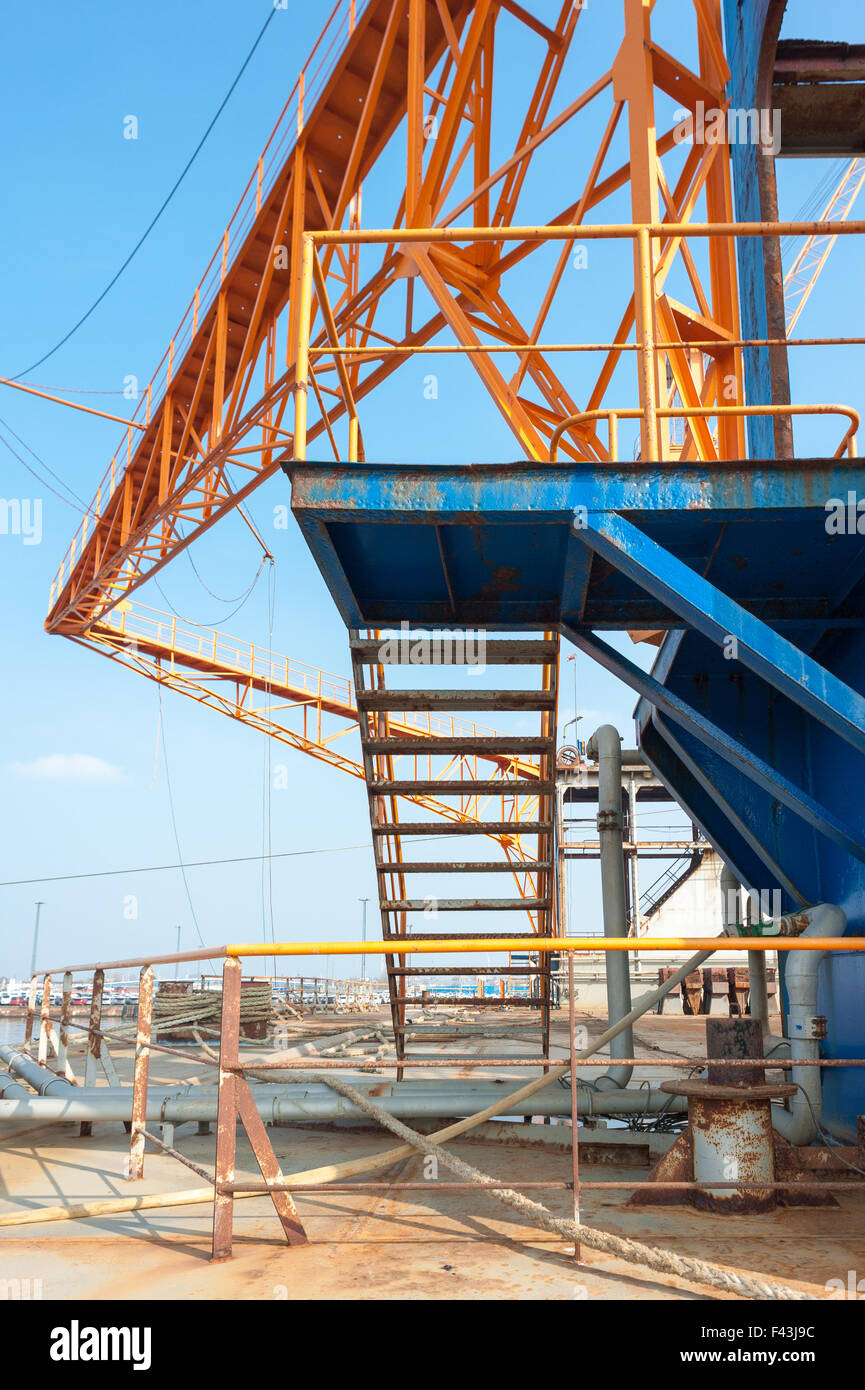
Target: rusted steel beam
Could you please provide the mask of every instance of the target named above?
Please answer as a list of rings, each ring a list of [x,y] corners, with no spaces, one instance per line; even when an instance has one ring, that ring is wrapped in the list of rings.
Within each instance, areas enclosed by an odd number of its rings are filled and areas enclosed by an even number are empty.
[[[556,659],[557,643],[543,640],[503,639],[487,639],[483,648],[484,665],[541,665]],[[350,643],[350,649],[365,664],[397,665],[410,663],[409,653],[415,639],[407,638],[404,646],[401,638],[392,640],[353,638]],[[456,635],[456,640],[463,638],[461,633]]]
[[[195,1163],[175,1148],[169,1145],[158,1136],[145,1129],[144,1134],[147,1141],[152,1143],[168,1156],[175,1159],[214,1186],[214,1177],[208,1170]]]
[[[382,910],[390,912],[403,911],[428,911],[432,905],[437,912],[480,911],[515,911],[548,907],[551,900],[547,897],[518,898],[514,899],[482,898],[470,898],[462,899],[425,897],[417,899],[384,899],[381,904]]]
[[[420,755],[435,754],[503,754],[542,753],[548,751],[549,741],[541,736],[467,736],[461,737],[417,735],[413,736],[364,737],[363,725],[360,727],[365,750],[374,755],[408,753]]]
[[[135,967],[144,967],[157,964],[173,964],[204,960],[225,959],[225,946],[220,945],[212,947],[180,952],[159,954],[154,952],[151,956],[92,963],[81,963],[52,968],[48,974],[64,973],[68,970],[74,973],[92,972],[98,969],[107,971]]]
[[[779,152],[781,157],[852,157],[861,155],[865,147],[865,83],[840,80],[798,84],[780,83],[772,88],[772,104],[780,113],[781,142]]]
[[[777,44],[772,80],[777,83],[865,82],[865,44],[814,40],[782,39]]]
[[[544,834],[549,833],[552,827],[549,821],[521,821],[441,822],[384,822],[372,826],[372,833],[377,836],[398,835],[413,835],[440,836],[479,834],[484,835],[507,835],[514,836]]]
[[[431,689],[421,690],[357,690],[357,708],[380,711],[412,710],[416,711],[439,710],[502,710],[517,711],[548,710],[554,707],[555,692],[544,690],[532,691]]]
[[[544,1063],[552,1067],[566,1067],[572,1065],[569,1058],[544,1055],[533,1057],[514,1056],[506,1057],[460,1057],[446,1056],[395,1060],[391,1058],[334,1058],[308,1057],[244,1063],[224,1068],[240,1073],[246,1071],[269,1071],[342,1069],[351,1071],[378,1070],[395,1066],[428,1068],[467,1067],[516,1067],[538,1066]],[[670,1059],[651,1059],[643,1057],[619,1058],[620,1064],[644,1068],[684,1069],[705,1068],[706,1058]],[[790,1069],[795,1066],[844,1067],[864,1067],[865,1060],[837,1059],[771,1061],[770,1068]],[[412,1042],[437,1044],[447,1041],[466,1042],[473,1034],[414,1033]],[[602,1068],[608,1060],[607,1054],[597,1054],[594,1058],[575,1059],[573,1065],[578,1068]],[[748,1066],[740,1059],[725,1059],[728,1066]],[[534,1025],[518,1025],[528,1029],[524,1039],[528,1042]]]
[[[550,781],[532,780],[512,780],[496,779],[484,780],[442,779],[395,780],[377,780],[368,785],[371,794],[398,794],[418,792],[436,792],[439,796],[458,795],[467,796],[492,795],[496,796],[549,794],[555,785]]]
[[[235,1094],[237,1109],[260,1170],[269,1191],[289,1245],[294,1246],[308,1243],[306,1233],[291,1199],[281,1187],[284,1180],[279,1163],[252,1095],[244,1078],[235,1078]]]
[[[202,1066],[215,1068],[219,1064],[206,1056],[191,1052],[188,1048],[182,1049],[156,1042],[151,1039],[149,1046],[150,1051],[157,1051],[179,1057],[188,1062],[194,1062]],[[105,1030],[98,1028],[70,1023],[70,1027],[88,1032],[88,1036],[93,1035],[98,1041],[100,1045],[100,1055],[104,1064],[108,1057],[107,1050],[101,1053],[101,1039],[114,1040],[124,1045],[129,1041],[126,1037],[114,1030]],[[201,1031],[217,1031],[210,1029],[206,1029],[201,1023],[194,1026]],[[93,1084],[88,1081],[84,1084]]]
[[[265,1186],[253,1183],[233,1183],[224,1185],[217,1190],[234,1194],[282,1191],[311,1192],[321,1191],[349,1193],[353,1191],[400,1189],[434,1191],[472,1191],[479,1194],[486,1190],[512,1189],[518,1191],[544,1188],[573,1190],[573,1182],[568,1180],[493,1182],[481,1184],[474,1182],[429,1180],[425,1181],[362,1181],[340,1184],[293,1184],[287,1179],[282,1185]],[[859,1186],[865,1188],[865,1181],[812,1181],[800,1182],[790,1178],[786,1181],[759,1183],[731,1182],[658,1181],[651,1184],[652,1190],[687,1191],[706,1191],[720,1189],[818,1191],[847,1190]],[[633,1191],[648,1185],[642,1179],[625,1181],[580,1181],[579,1190],[612,1191]]]
[[[137,1026],[133,1081],[133,1098],[128,1180],[135,1181],[143,1178],[145,1132],[154,978],[153,965],[141,968],[139,983]]]
[[[565,1180],[537,1180],[491,1183],[484,1184],[482,1189],[477,1183],[461,1181],[441,1181],[437,1180],[360,1180],[356,1182],[305,1184],[292,1185],[289,1179],[278,1188],[266,1188],[254,1183],[233,1183],[222,1189],[235,1194],[273,1191],[322,1192],[349,1194],[353,1192],[386,1192],[391,1190],[437,1191],[444,1187],[451,1191],[472,1191],[479,1193],[485,1189],[541,1190],[570,1189],[571,1183]]]
[[[528,860],[517,862],[512,862],[506,861],[446,861],[412,862],[400,861],[398,865],[400,874],[427,873],[503,873],[548,871],[551,867],[550,860]],[[393,872],[393,865],[379,864],[376,871],[380,874]]]

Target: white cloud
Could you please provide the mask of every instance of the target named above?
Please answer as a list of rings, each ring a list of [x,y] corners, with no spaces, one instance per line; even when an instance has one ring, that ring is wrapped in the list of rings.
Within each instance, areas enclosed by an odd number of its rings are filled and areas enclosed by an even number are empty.
[[[15,763],[11,765],[13,773],[35,780],[46,781],[88,782],[95,783],[122,782],[128,779],[123,769],[98,757],[86,754],[55,754],[39,757],[28,763]]]

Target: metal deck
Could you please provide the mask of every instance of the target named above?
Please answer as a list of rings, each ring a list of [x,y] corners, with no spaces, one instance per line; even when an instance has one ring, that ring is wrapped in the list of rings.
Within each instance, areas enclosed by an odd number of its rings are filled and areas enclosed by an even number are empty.
[[[449,1190],[447,1174],[417,1190],[298,1192],[296,1201],[311,1243],[289,1251],[267,1195],[237,1203],[233,1260],[209,1263],[212,1217],[210,1203],[6,1228],[0,1230],[0,1261],[7,1289],[47,1301],[120,1300],[146,1305],[152,1300],[276,1301],[321,1299],[628,1300],[706,1301],[705,1292],[671,1276],[660,1276],[586,1249],[578,1266],[568,1246],[483,1193]],[[664,1243],[684,1256],[709,1257],[746,1272],[782,1280],[818,1299],[825,1299],[827,1281],[863,1267],[865,1212],[860,1187],[833,1192],[838,1207],[786,1208],[756,1216],[724,1216],[681,1207],[628,1207],[629,1189],[584,1192],[583,1217],[591,1225],[632,1239]],[[103,1122],[83,1144],[75,1123],[4,1130],[2,1141],[4,1179],[0,1215],[71,1202],[165,1193],[198,1183],[168,1155],[148,1151],[143,1180],[131,1186],[125,1178],[130,1141],[119,1122]],[[571,1194],[559,1186],[571,1176],[569,1127],[497,1122],[452,1142],[454,1153],[508,1183],[548,1182],[540,1197],[556,1214],[570,1215]],[[317,1124],[267,1129],[285,1173],[366,1156],[393,1144],[381,1129]],[[638,1184],[675,1136],[601,1129],[581,1135],[583,1180]],[[640,1020],[636,1046],[651,1059],[704,1053],[704,1023],[673,1011]],[[178,1128],[173,1141],[187,1159],[207,1167],[213,1163],[214,1138],[188,1123]],[[153,1067],[159,1078],[181,1085],[199,1071],[193,1060],[158,1054]],[[519,1041],[473,1039],[469,1052],[506,1057],[523,1052]],[[414,1155],[381,1174],[382,1179],[423,1180],[423,1158]],[[238,1134],[237,1177],[254,1178],[259,1171],[243,1131]],[[131,1084],[135,1049],[129,1046],[114,1048],[119,1077]],[[578,1018],[593,1036],[604,1026],[604,1010],[581,1007]],[[568,1027],[564,1014],[553,1017],[554,1049],[566,1052]],[[531,1073],[505,1066],[493,1073],[514,1086]],[[635,1079],[657,1082],[668,1070],[638,1066]],[[465,1048],[437,1042],[430,1045],[440,1061]],[[451,1075],[471,1085],[471,1073],[455,1057]],[[328,1021],[335,1033],[358,1020],[357,1014]],[[362,1080],[346,1058],[345,1078]]]

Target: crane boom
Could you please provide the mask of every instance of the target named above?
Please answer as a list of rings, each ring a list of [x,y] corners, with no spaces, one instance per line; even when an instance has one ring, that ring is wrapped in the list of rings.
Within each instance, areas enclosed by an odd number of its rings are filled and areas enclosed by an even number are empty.
[[[794,328],[837,240],[837,235],[821,233],[807,237],[785,277],[783,282],[786,316],[786,336],[791,336]],[[847,165],[841,179],[829,199],[819,219],[825,222],[846,222],[865,181],[865,158],[855,158]]]

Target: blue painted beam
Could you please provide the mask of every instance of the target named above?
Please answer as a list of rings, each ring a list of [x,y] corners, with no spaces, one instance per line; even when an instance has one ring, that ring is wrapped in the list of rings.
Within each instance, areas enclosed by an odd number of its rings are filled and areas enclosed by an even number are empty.
[[[355,594],[327,527],[322,521],[313,516],[302,515],[298,517],[300,527],[308,546],[316,561],[335,604],[347,628],[360,628],[365,626]]]
[[[780,888],[785,897],[784,911],[818,900],[803,890],[766,851],[762,842],[714,783],[683,747],[666,723],[660,728],[661,716],[657,710],[652,710],[652,716],[643,726],[640,739],[640,748],[647,763],[661,781],[670,788],[672,794],[744,885],[758,890]]]
[[[677,760],[721,812],[726,820],[741,837],[759,863],[765,864],[778,886],[800,907],[806,904],[809,900],[774,857],[770,854],[762,837],[754,832],[736,807],[722,794],[717,783],[709,774],[713,758],[701,765],[690,754],[663,715],[657,710],[653,710],[651,722],[653,729],[675,756]],[[734,863],[734,867],[741,881],[751,888],[761,891],[769,885],[753,880],[753,873],[743,872],[740,866]],[[640,747],[645,751],[644,741],[641,737]],[[712,834],[704,831],[711,841]]]
[[[740,110],[763,109],[767,100],[766,82],[761,81],[767,28],[776,36],[779,0],[723,0],[725,48],[731,74],[728,90],[732,107]],[[772,284],[766,261],[766,246],[763,238],[738,237],[736,247],[739,275],[739,301],[742,335],[755,340],[776,336],[769,315],[769,294],[780,300],[780,289]],[[734,140],[730,144],[736,217],[742,221],[762,222],[770,216],[770,209],[763,206],[762,192],[769,181],[763,167],[773,156],[753,142]],[[766,404],[778,399],[789,399],[785,364],[783,374],[786,393],[781,397],[773,391],[772,364],[768,348],[750,347],[744,350],[746,400],[756,404]],[[775,455],[775,433],[771,417],[755,416],[746,421],[751,458]]]
[[[747,469],[738,462],[704,463],[620,464],[608,470],[576,465],[474,465],[457,469],[433,466],[285,464],[292,483],[292,508],[299,519],[311,515],[324,522],[380,522],[395,524],[410,520],[446,521],[465,520],[483,526],[499,520],[564,523],[579,505],[591,512],[739,512],[744,520],[760,509],[763,516],[799,509],[825,518],[826,500],[862,490],[862,460],[813,459],[779,462],[754,460]]]
[[[858,859],[865,862],[865,844],[859,831],[846,825],[806,792],[690,706],[623,655],[601,640],[567,624],[561,624],[562,635],[659,709],[664,712],[783,804],[787,806],[819,832]]]
[[[735,658],[860,751],[865,753],[865,699],[852,689],[661,546],[621,515],[590,516],[576,533],[590,547],[684,619],[692,627],[720,646],[731,636],[738,643]]]

